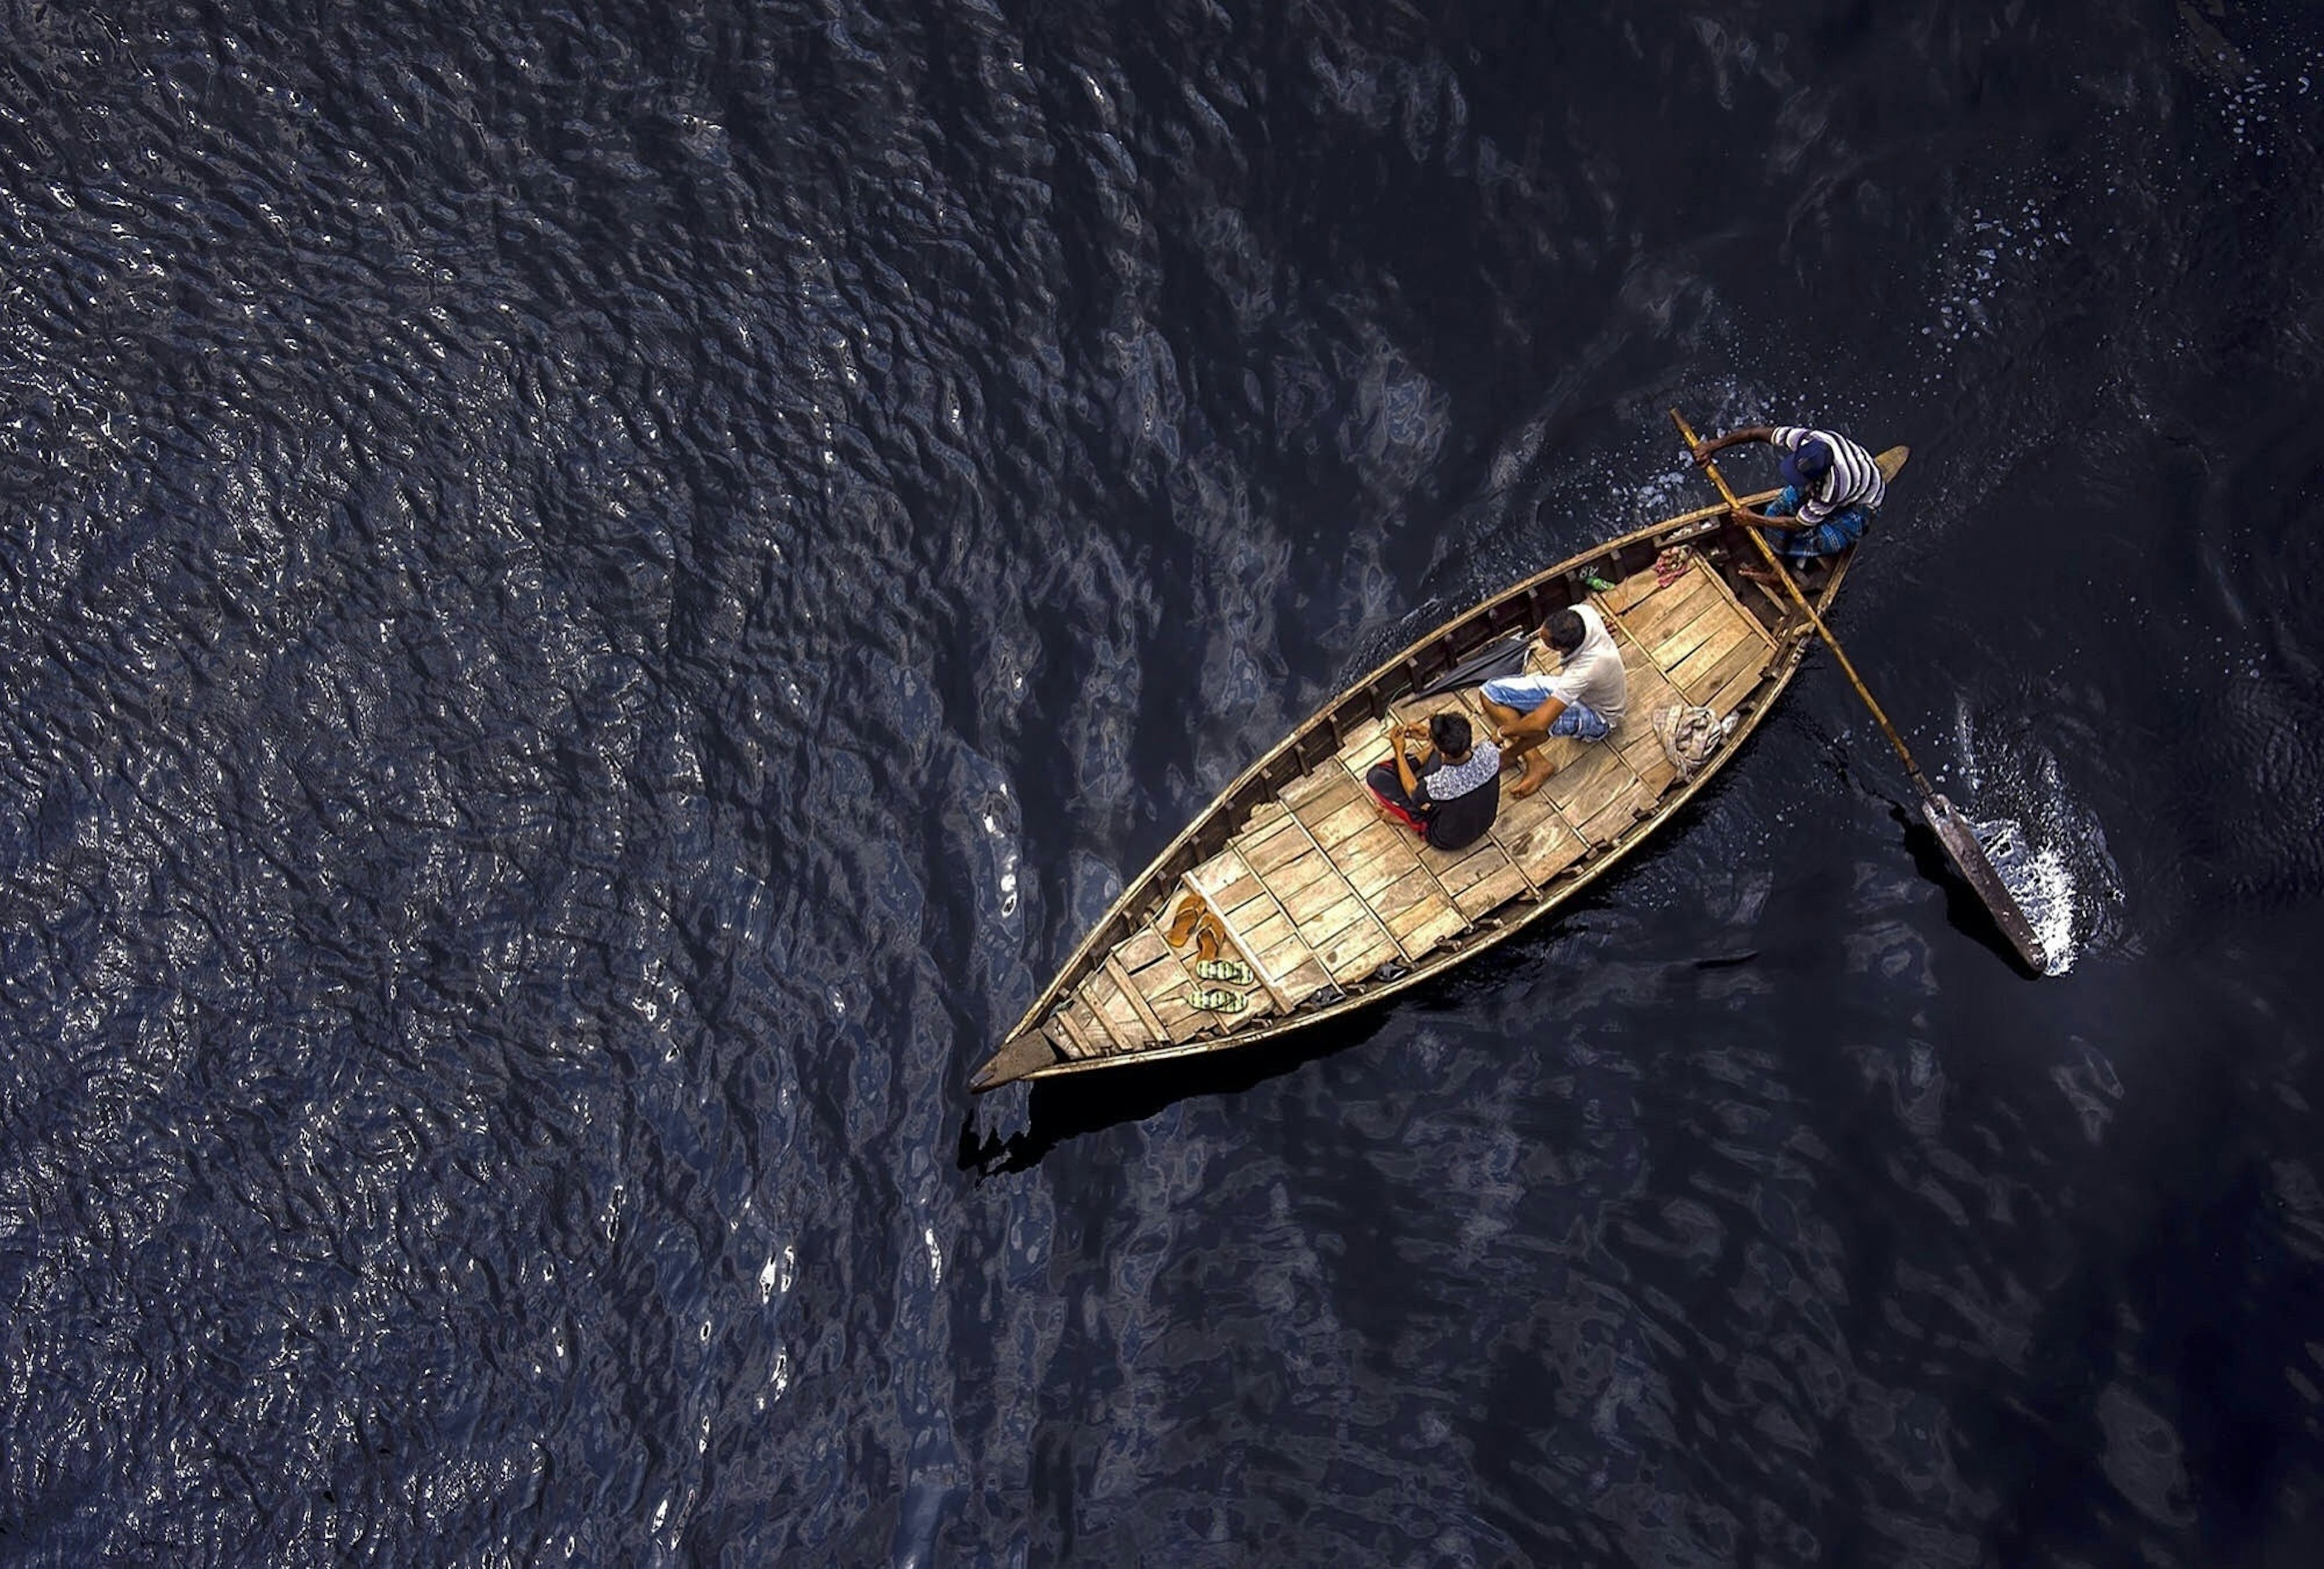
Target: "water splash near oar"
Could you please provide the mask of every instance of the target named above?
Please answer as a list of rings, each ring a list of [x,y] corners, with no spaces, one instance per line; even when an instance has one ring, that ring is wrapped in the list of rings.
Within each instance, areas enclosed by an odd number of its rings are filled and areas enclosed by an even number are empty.
[[[2094,946],[2101,950],[2119,940],[2124,889],[2100,820],[2075,798],[2056,752],[2039,725],[2019,715],[2006,734],[1995,732],[1996,718],[1979,724],[1964,705],[1955,716],[1955,767],[1961,789],[1975,796],[1981,808],[1969,814],[1979,842],[2041,940],[2046,957],[2046,975],[2067,974]]]
[[[2015,817],[1979,818],[1952,809],[1948,798],[1937,797],[1967,829],[1978,853],[2008,894],[2008,900],[2030,931],[2034,954],[2012,939],[2023,961],[2044,976],[2058,976],[2070,970],[2076,956],[2076,930],[2082,910],[2080,884],[2071,863],[2042,836],[2030,835]],[[1911,833],[1916,811],[1878,780],[1867,778],[1843,759],[1838,766],[1857,789],[1885,803],[1895,818]],[[1928,822],[1956,875],[1961,872],[1960,862]],[[1981,905],[2002,924],[1991,900],[1979,897]]]
[[[1977,826],[1941,794],[1928,790],[1923,797],[1922,812],[1954,869],[1984,904],[2004,935],[2027,965],[2039,974],[2052,974],[2051,955],[2015,887],[2011,885],[1977,831]],[[2022,844],[2022,832],[2015,836]]]
[[[2044,954],[2043,974],[2056,976],[2070,969],[2075,954],[2076,924],[2080,907],[2080,889],[2070,860],[2054,846],[2035,841],[2015,818],[1972,821],[1978,841],[2034,931]]]

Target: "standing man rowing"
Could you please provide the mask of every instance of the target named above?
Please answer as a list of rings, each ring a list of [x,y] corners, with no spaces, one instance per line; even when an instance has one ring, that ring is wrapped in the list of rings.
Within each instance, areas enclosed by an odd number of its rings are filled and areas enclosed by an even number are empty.
[[[1839,553],[1859,541],[1885,498],[1886,482],[1876,461],[1863,447],[1837,433],[1806,427],[1757,427],[1741,429],[1702,444],[1694,453],[1695,463],[1705,464],[1722,448],[1747,441],[1765,441],[1784,454],[1779,466],[1785,489],[1761,514],[1740,509],[1736,514],[1739,521],[1771,531],[1769,542],[1794,571],[1803,571],[1818,559]]]

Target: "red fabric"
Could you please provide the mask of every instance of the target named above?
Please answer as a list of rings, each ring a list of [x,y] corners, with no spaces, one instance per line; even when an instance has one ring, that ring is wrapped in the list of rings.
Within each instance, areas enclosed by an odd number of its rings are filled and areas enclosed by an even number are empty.
[[[1416,835],[1425,834],[1425,824],[1403,807],[1383,796],[1378,789],[1370,789],[1368,785],[1368,789],[1378,804]]]

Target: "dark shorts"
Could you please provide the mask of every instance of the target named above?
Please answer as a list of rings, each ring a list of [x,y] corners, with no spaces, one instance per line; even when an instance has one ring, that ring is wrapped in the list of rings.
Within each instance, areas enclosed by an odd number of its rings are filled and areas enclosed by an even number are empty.
[[[1412,800],[1403,789],[1401,780],[1393,763],[1385,762],[1373,766],[1367,773],[1366,783],[1381,806],[1416,833],[1425,832],[1428,811],[1425,807]]]

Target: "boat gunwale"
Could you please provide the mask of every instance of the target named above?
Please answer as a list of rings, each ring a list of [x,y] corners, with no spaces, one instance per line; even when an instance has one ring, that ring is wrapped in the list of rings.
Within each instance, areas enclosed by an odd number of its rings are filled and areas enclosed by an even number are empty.
[[[1096,1069],[1176,1059],[1259,1043],[1371,1004],[1438,975],[1522,930],[1589,886],[1692,800],[1742,747],[1805,660],[1804,626],[1780,641],[1766,672],[1747,697],[1751,712],[1698,773],[1619,835],[1556,877],[1554,890],[1511,897],[1518,913],[1489,928],[1481,925],[1388,981],[1360,983],[1319,1008],[1303,1008],[1249,1029],[1092,1057],[1059,1059],[972,1089],[983,1094],[1004,1084],[1064,1076]],[[1118,894],[1042,992],[978,1066],[977,1077],[1021,1039],[1040,1031],[1040,1022],[1064,992],[1085,978],[1093,957],[1116,945],[1099,942],[1125,914],[1150,900],[1163,871],[1253,782],[1330,723],[1344,704],[1366,692],[1435,645],[1472,623],[1490,625],[1497,610],[1611,554],[1650,541],[1665,547],[1717,532],[1729,512],[1723,503],[1682,512],[1594,544],[1491,595],[1419,636],[1316,706],[1300,725],[1238,774]],[[1832,604],[1856,555],[1853,546],[1838,561],[1815,599],[1819,616]],[[1759,505],[1782,493],[1771,489],[1741,498],[1746,505]],[[1275,791],[1319,765],[1299,767]],[[1453,654],[1446,669],[1477,650]]]

